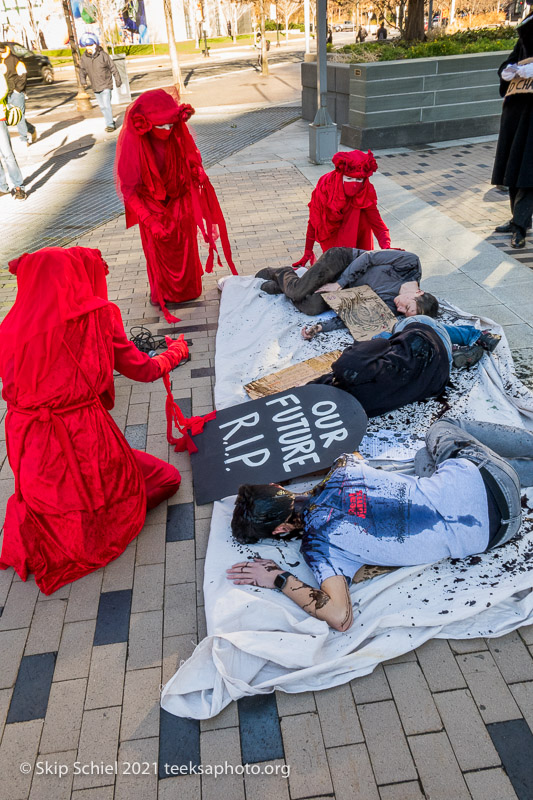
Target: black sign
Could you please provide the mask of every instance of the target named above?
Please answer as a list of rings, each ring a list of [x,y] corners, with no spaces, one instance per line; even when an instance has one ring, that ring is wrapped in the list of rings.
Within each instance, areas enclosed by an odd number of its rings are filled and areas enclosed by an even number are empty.
[[[199,452],[191,454],[196,502],[200,505],[237,493],[240,484],[260,484],[285,481],[329,467],[340,454],[357,450],[367,427],[367,417],[360,403],[348,393],[327,385],[316,384],[299,387],[217,412],[216,419],[206,423],[203,433],[193,437]]]

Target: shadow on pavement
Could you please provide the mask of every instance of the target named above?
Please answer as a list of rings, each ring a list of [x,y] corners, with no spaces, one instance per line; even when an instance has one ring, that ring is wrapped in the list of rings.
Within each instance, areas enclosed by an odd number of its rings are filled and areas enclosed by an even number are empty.
[[[92,134],[81,137],[76,141],[69,144],[69,150],[61,152],[56,151],[53,156],[41,164],[33,174],[25,178],[26,186],[30,187],[27,194],[32,194],[42,187],[63,167],[70,162],[84,157],[91,148],[95,145],[96,141]],[[37,183],[32,183],[38,178]]]

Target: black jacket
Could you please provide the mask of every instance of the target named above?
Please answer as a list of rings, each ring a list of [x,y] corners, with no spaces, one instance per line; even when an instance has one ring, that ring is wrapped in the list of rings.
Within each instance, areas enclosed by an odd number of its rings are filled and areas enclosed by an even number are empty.
[[[357,342],[344,350],[339,359],[332,364],[333,384],[353,395],[361,404],[369,417],[384,414],[416,401],[422,401],[441,394],[449,379],[449,359],[442,339],[434,329],[421,323],[412,323],[403,330],[387,339],[381,338]]]
[[[4,64],[6,68],[5,78],[8,85],[9,94],[14,91],[21,92],[25,91],[27,80],[26,68],[23,62],[19,59],[10,51],[8,56],[4,58],[0,52],[0,63]]]
[[[105,89],[113,89],[113,78],[114,76],[117,87],[122,83],[119,73],[113,61],[109,55],[105,53],[101,47],[97,46],[98,47],[93,57],[86,50],[82,55],[80,63],[80,77],[82,84],[86,86],[88,78],[94,92],[100,92]]]

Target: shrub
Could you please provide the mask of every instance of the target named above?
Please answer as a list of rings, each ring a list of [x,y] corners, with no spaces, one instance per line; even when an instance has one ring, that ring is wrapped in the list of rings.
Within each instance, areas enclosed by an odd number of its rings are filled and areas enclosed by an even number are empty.
[[[516,39],[516,31],[514,27],[504,26],[494,28],[470,29],[447,35],[441,32],[433,35],[431,40],[422,42],[407,42],[403,40],[389,40],[385,42],[371,42],[346,45],[339,48],[335,48],[332,54],[332,60],[354,63],[359,62],[384,61],[454,55],[512,49]]]

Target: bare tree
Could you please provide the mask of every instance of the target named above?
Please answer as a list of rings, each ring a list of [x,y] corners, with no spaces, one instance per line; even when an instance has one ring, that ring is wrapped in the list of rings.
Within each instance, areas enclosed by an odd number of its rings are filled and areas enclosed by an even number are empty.
[[[171,0],[163,0],[163,5],[166,24],[170,59],[172,71],[173,81],[179,91],[180,95],[182,94],[185,88],[182,79],[175,39],[171,4]]]
[[[108,35],[104,12],[103,5],[101,0],[94,0],[94,5],[96,13],[96,17],[98,25],[100,32],[100,45],[105,52],[108,53],[107,42]]]
[[[283,17],[285,22],[285,32],[286,38],[288,41],[289,31],[289,23],[290,19],[295,13],[301,9],[302,5],[302,0],[277,0],[277,8]]]
[[[265,23],[266,17],[264,0],[259,0],[259,10],[260,22],[261,40],[260,44],[261,50],[261,72],[263,76],[268,76],[269,72],[267,51],[266,44],[266,30]]]
[[[38,52],[42,52],[39,36],[38,28],[35,22],[33,11],[33,5],[31,0],[27,0],[27,7],[30,25],[33,33],[34,39],[34,49],[38,51]]]
[[[264,76],[268,76],[269,72],[268,63],[268,55],[266,43],[266,31],[265,27],[266,15],[266,0],[240,0],[236,1],[241,5],[248,6],[252,5],[256,14],[259,18],[261,38],[260,46],[261,52],[261,71]]]

